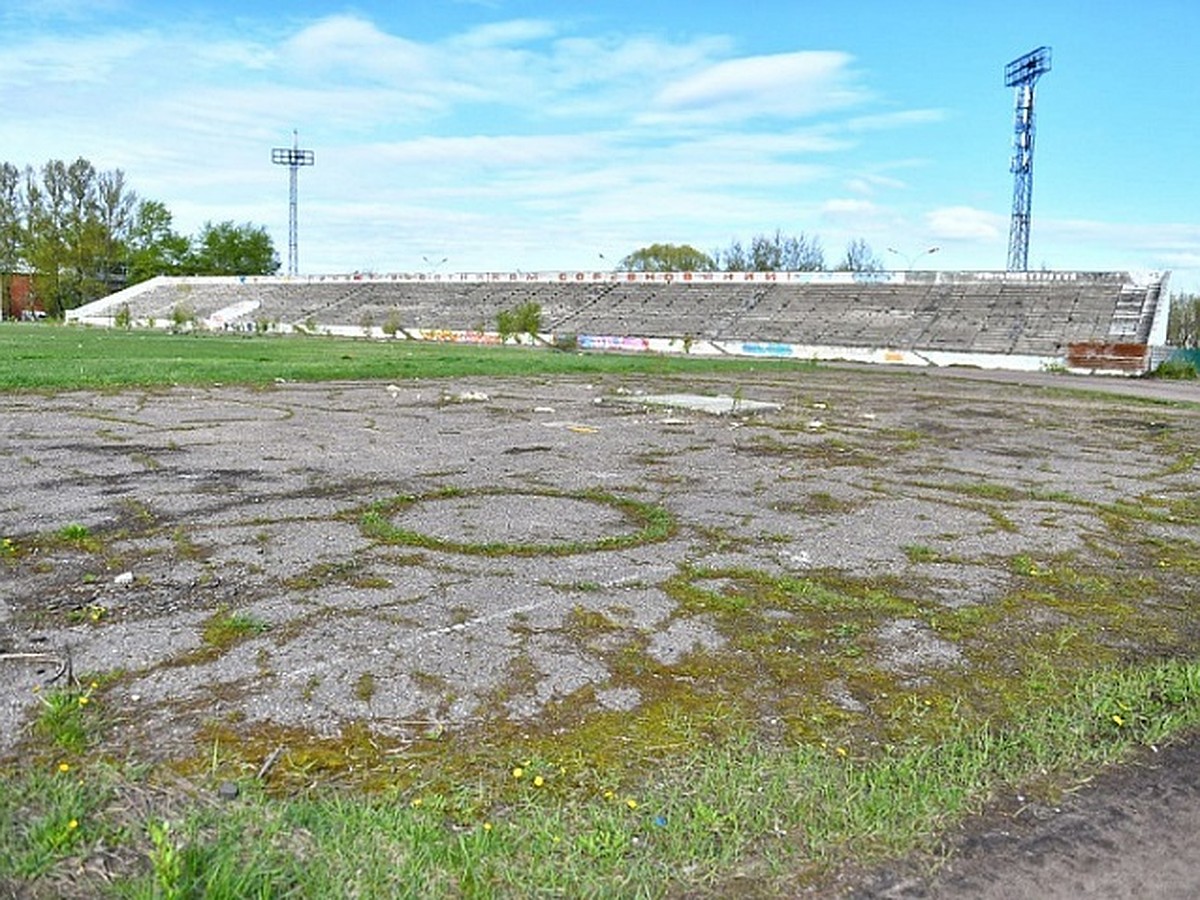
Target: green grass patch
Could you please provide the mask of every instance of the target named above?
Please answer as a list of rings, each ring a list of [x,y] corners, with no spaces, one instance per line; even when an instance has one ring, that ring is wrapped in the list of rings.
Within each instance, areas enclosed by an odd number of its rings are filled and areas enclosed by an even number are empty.
[[[220,650],[224,650],[243,640],[259,635],[269,630],[269,624],[252,616],[240,613],[233,613],[223,608],[205,621],[202,627],[201,638],[207,646]]]
[[[560,374],[679,374],[755,372],[795,372],[813,368],[813,363],[782,360],[721,359],[675,356],[569,353],[518,347],[482,347],[408,341],[380,341],[319,337],[185,333],[9,323],[0,323],[0,389],[60,389],[214,383],[270,385],[280,380],[295,381],[432,378],[478,376],[505,377]]]
[[[675,532],[675,519],[665,508],[598,490],[566,491],[531,488],[514,489],[492,488],[475,489],[445,488],[422,495],[406,495],[375,503],[362,513],[359,522],[365,535],[381,542],[471,555],[492,556],[558,556],[597,551],[622,549],[665,540]],[[417,503],[469,497],[510,497],[514,496],[572,499],[607,506],[618,511],[634,526],[636,530],[599,537],[591,540],[566,540],[559,542],[466,542],[403,528],[392,521]]]
[[[1098,670],[1072,683],[1047,675],[999,722],[951,724],[935,742],[900,743],[872,750],[832,744],[769,745],[737,732],[715,739],[679,727],[674,737],[686,746],[667,767],[646,758],[617,777],[574,757],[480,753],[474,770],[360,794],[326,788],[270,797],[250,772],[237,779],[240,799],[220,804],[188,798],[192,790],[206,791],[203,778],[181,793],[179,775],[163,782],[153,773],[95,763],[8,771],[0,782],[0,889],[81,896],[104,889],[122,896],[287,896],[522,897],[527,896],[660,897],[686,894],[774,896],[806,886],[819,891],[824,879],[841,864],[868,865],[899,854],[936,850],[938,835],[957,819],[981,811],[999,790],[1020,791],[1048,802],[1104,765],[1126,759],[1136,748],[1162,743],[1200,724],[1200,663],[1178,661]],[[110,860],[104,879],[74,862],[84,846]]]

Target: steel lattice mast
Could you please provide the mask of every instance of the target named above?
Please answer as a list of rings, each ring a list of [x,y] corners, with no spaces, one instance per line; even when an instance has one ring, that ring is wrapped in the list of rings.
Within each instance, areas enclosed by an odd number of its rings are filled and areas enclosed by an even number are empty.
[[[293,131],[293,146],[289,148],[273,148],[272,153],[272,163],[288,165],[290,169],[288,266],[288,275],[298,275],[298,171],[301,166],[314,166],[315,159],[312,151],[298,149],[298,133]]]
[[[1013,155],[1010,167],[1014,177],[1013,207],[1010,229],[1007,270],[1012,271],[1026,271],[1028,267],[1028,254],[1032,193],[1032,171],[1035,133],[1035,117],[1034,110],[1035,84],[1040,76],[1051,69],[1051,48],[1043,46],[1009,63],[1005,69],[1005,85],[1015,88],[1016,102]]]

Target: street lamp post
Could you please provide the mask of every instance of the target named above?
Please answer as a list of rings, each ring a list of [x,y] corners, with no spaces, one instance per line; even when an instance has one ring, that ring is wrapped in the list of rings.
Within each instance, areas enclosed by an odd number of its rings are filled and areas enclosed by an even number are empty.
[[[886,247],[887,251],[901,257],[906,260],[906,266],[905,271],[913,271],[916,259],[938,252],[940,250],[940,246],[933,246],[911,255],[907,255],[892,247]]]

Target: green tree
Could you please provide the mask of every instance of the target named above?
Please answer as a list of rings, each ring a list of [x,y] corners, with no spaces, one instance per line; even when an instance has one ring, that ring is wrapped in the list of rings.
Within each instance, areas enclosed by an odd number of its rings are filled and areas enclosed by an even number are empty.
[[[863,272],[880,272],[885,270],[882,262],[874,253],[866,241],[860,238],[851,241],[847,246],[845,255],[836,267],[836,271]]]
[[[1168,320],[1167,342],[1174,346],[1188,348],[1200,347],[1200,295],[1177,294],[1172,296],[1170,312]]]
[[[135,195],[126,188],[122,171],[100,172],[88,160],[80,158],[68,164],[60,160],[50,160],[39,171],[27,166],[24,172],[24,190],[21,204],[22,216],[17,256],[34,271],[34,292],[52,316],[102,296],[124,283],[124,255]]]
[[[716,270],[716,264],[713,258],[689,245],[680,245],[656,243],[630,253],[618,263],[618,268],[623,271],[640,272],[679,272],[696,271],[703,272]]]
[[[11,291],[12,277],[21,267],[23,200],[21,189],[21,171],[15,166],[7,162],[0,164],[0,317],[7,318],[12,316]]]
[[[217,224],[207,222],[192,242],[185,266],[189,274],[206,275],[267,275],[276,273],[280,267],[279,257],[265,228],[247,223],[239,226],[230,221]]]
[[[128,284],[135,284],[159,275],[175,275],[181,273],[190,251],[190,242],[188,238],[174,232],[172,228],[172,215],[163,203],[157,201],[145,200],[138,204],[133,214],[127,250]]]
[[[65,163],[53,159],[45,165],[40,173],[28,167],[25,172],[26,216],[24,239],[24,256],[34,270],[33,289],[35,297],[41,300],[48,314],[59,315],[65,307],[64,303],[62,277],[68,262],[66,235],[68,208]]]

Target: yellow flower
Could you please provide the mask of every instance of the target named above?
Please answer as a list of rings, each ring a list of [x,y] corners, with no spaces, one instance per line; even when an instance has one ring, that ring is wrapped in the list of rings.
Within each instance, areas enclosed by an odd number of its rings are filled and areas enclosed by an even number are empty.
[[[77,699],[80,706],[84,706],[88,704],[89,700],[88,696],[81,696]]]
[[[414,797],[410,802],[410,806],[414,808],[420,807],[423,803],[423,799],[420,797]]]
[[[79,823],[75,818],[69,821],[67,826],[68,830],[73,830],[77,828]]]
[[[626,799],[626,804],[629,809],[634,810],[639,806],[636,800],[632,798]]]
[[[1118,714],[1113,714],[1111,717],[1112,721],[1116,723],[1118,726],[1122,726],[1125,724],[1125,720]]]
[[[58,771],[62,773],[67,773],[70,769],[70,765],[66,762],[61,762],[58,766]]]
[[[535,777],[534,782],[533,782],[536,787],[540,787],[544,785],[544,778],[540,775]]]
[[[606,790],[603,795],[605,800],[610,800],[614,799],[614,792],[611,790]]]
[[[485,832],[489,832],[493,829],[492,823],[488,822],[484,822],[482,827]]]
[[[519,766],[512,769],[512,775],[515,779],[519,779],[523,777],[524,771],[522,767]]]
[[[836,754],[842,757],[847,757],[848,753],[847,749],[840,746],[836,748]]]

